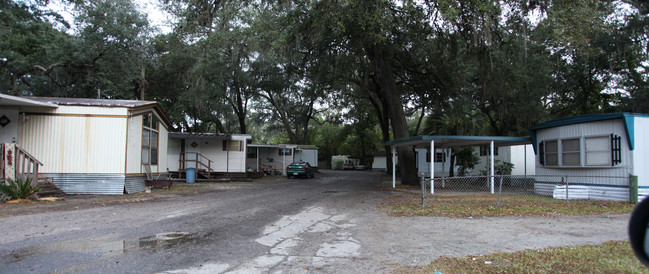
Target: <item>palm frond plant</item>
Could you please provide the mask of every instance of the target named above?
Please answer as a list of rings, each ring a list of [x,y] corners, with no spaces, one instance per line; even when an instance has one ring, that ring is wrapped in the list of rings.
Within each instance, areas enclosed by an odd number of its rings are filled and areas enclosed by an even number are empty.
[[[19,178],[15,179],[17,180],[7,179],[7,184],[0,184],[0,194],[6,198],[11,199],[9,200],[16,199],[23,199],[28,197],[33,194],[37,193],[42,188],[39,186],[31,186],[32,178],[23,179]]]

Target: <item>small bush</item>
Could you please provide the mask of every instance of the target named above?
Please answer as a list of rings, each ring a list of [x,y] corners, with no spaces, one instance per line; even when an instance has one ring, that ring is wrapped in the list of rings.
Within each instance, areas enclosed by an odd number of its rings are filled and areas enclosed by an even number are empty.
[[[332,169],[343,169],[343,167],[344,161],[342,160],[336,159],[338,160],[334,160],[333,166]]]
[[[30,178],[25,179],[19,178],[16,180],[7,179],[8,184],[0,184],[0,194],[5,197],[11,199],[9,200],[16,199],[23,199],[28,197],[33,194],[37,193],[42,188],[38,186],[32,187],[31,185],[32,179]]]

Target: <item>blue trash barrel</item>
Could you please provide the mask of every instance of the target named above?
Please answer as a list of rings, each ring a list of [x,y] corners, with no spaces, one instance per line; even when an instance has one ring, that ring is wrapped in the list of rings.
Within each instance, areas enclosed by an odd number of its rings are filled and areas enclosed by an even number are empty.
[[[189,183],[194,183],[195,181],[195,168],[187,168],[186,173],[186,182]]]

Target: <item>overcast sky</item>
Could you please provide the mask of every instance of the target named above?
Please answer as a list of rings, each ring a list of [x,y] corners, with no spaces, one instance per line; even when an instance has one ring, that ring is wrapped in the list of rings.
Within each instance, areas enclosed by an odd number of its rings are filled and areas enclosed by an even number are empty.
[[[147,15],[151,26],[155,26],[163,33],[167,33],[172,31],[172,27],[169,22],[169,15],[161,9],[159,1],[155,0],[133,0],[138,7],[139,7],[141,12]],[[72,7],[65,2],[61,0],[51,0],[48,6],[49,7],[63,16],[70,24],[74,24],[74,18],[72,15]]]

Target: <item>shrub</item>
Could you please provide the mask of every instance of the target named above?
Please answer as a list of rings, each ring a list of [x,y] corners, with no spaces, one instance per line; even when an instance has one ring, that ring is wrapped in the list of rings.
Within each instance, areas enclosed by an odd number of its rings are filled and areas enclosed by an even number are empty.
[[[343,167],[344,161],[339,159],[335,159],[337,160],[334,160],[334,163],[332,168],[335,169],[343,169]]]
[[[23,179],[19,178],[15,180],[7,179],[8,184],[0,184],[0,193],[7,198],[12,199],[23,199],[28,197],[33,194],[37,193],[42,188],[38,186],[31,187],[32,178]]]

